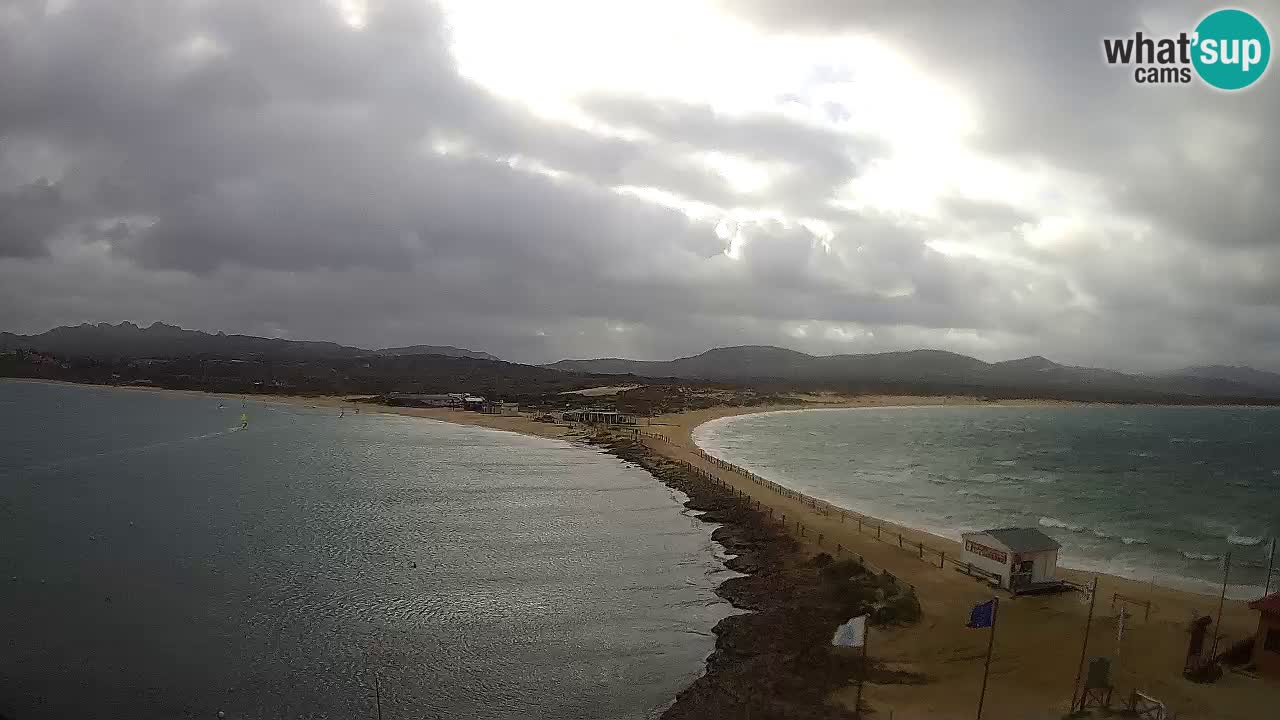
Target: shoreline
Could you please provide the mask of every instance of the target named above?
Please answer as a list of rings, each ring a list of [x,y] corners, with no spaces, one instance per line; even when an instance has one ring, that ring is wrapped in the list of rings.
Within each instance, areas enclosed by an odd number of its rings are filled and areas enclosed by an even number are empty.
[[[1146,568],[1136,568],[1129,574],[1101,568],[1102,562],[1087,558],[1059,556],[1058,568],[1075,574],[1091,576],[1098,575],[1148,584],[1154,576],[1159,578],[1155,586],[1174,591],[1207,597],[1216,602],[1221,588],[1221,581],[1163,572]],[[860,514],[896,528],[902,528],[934,540],[927,545],[949,544],[959,548],[961,529],[943,528],[878,510]],[[725,462],[731,461],[698,444],[695,434],[699,428],[729,420],[759,415],[801,412],[816,412],[858,409],[920,409],[938,405],[916,405],[867,406],[774,410],[757,413],[728,414],[710,419],[688,429],[687,444]],[[1246,602],[1258,598],[1263,589],[1261,585],[1227,583],[1227,599]],[[809,495],[834,507],[852,511],[853,505],[841,505],[842,501]],[[1228,537],[1221,540],[1235,548],[1258,547],[1265,544],[1261,542],[1250,545],[1234,542]],[[803,492],[776,478],[757,472],[758,476],[780,484],[796,492]],[[1031,403],[1015,405],[994,403],[983,406],[998,407],[1027,406]],[[743,467],[749,472],[754,472],[752,468]]]
[[[864,534],[802,501],[776,494],[747,476],[700,459],[692,430],[713,419],[772,411],[822,408],[773,408],[723,408],[662,417],[661,429],[670,439],[646,441],[667,455],[702,463],[733,483],[735,487],[790,517],[802,518],[807,530],[858,553],[920,588],[920,597],[930,629],[900,631],[892,644],[882,640],[879,647],[903,668],[927,674],[932,682],[905,693],[894,687],[873,688],[868,695],[876,705],[891,707],[902,717],[971,717],[971,709],[955,708],[954,696],[970,693],[978,681],[971,669],[957,667],[954,657],[981,657],[983,650],[961,623],[969,607],[993,594],[957,574],[920,560],[915,549],[920,542],[958,557],[959,542],[896,523],[882,523],[891,541],[901,533],[903,547]],[[1121,660],[1113,668],[1113,680],[1121,693],[1137,687],[1155,695],[1181,714],[1220,718],[1254,718],[1274,702],[1273,689],[1229,672],[1214,686],[1197,686],[1180,677],[1186,646],[1186,625],[1192,616],[1213,615],[1219,597],[1106,574],[1060,568],[1059,576],[1084,584],[1097,577],[1099,597],[1089,639],[1090,657],[1115,653],[1119,610],[1126,607],[1142,621],[1126,625]],[[996,653],[1005,655],[1004,664],[992,663],[993,684],[998,673],[1016,695],[988,706],[988,717],[1062,716],[1068,703],[1071,678],[1075,675],[1087,607],[1075,593],[1061,595],[1021,597],[1001,604],[1002,624],[1014,623],[1015,640],[1004,630]],[[1258,617],[1244,601],[1228,599],[1224,605],[1222,627],[1224,645],[1253,633]],[[886,407],[899,398],[877,397],[841,405],[845,407]],[[980,404],[956,399],[939,399],[927,404],[906,398],[914,405]],[[1149,617],[1141,606],[1116,601],[1119,594],[1150,603]],[[981,404],[1030,405],[1035,402]]]
[[[856,699],[831,702],[854,676],[885,684],[908,685],[925,681],[915,673],[888,670],[857,651],[831,647],[830,638],[836,627],[850,618],[867,613],[871,632],[881,632],[888,626],[917,624],[921,608],[912,589],[847,557],[836,557],[790,536],[783,523],[752,506],[752,502],[685,464],[671,459],[636,440],[599,432],[587,441],[624,461],[636,464],[661,483],[689,497],[684,504],[702,522],[719,524],[711,537],[727,552],[722,565],[740,575],[721,582],[714,593],[744,612],[724,618],[714,626],[715,649],[706,659],[704,672],[678,694],[661,715],[662,720],[758,717],[833,719],[854,717]]]
[[[701,449],[693,438],[695,429],[710,422],[741,416],[794,412],[870,408],[892,408],[911,409],[944,406],[980,407],[1065,407],[1093,405],[1113,406],[1118,404],[1058,400],[1020,399],[987,400],[970,396],[915,396],[871,395],[851,397],[828,395],[798,395],[795,403],[766,404],[755,406],[717,406],[705,409],[659,415],[636,427],[650,432],[672,430],[665,434],[679,450],[694,451]],[[442,408],[419,408],[357,403],[344,397],[222,393],[146,386],[116,386],[41,379],[3,378],[7,381],[94,388],[100,390],[205,396],[270,404],[330,408],[359,407],[365,412],[409,416],[546,438],[585,441],[591,433],[590,429],[536,421],[527,416],[485,415],[470,411]],[[944,546],[956,555],[960,552],[959,541],[928,529],[843,507],[880,522],[886,527],[932,546]],[[1059,566],[1061,570],[1083,577],[1099,576],[1149,587],[1148,581],[1088,569]],[[1158,589],[1217,601],[1217,594],[1155,584]],[[1218,407],[1170,405],[1169,407]],[[1243,602],[1228,597],[1228,602]]]
[[[971,718],[973,709],[965,703],[979,684],[986,634],[966,629],[962,623],[972,605],[990,598],[992,592],[965,577],[919,560],[913,543],[951,547],[958,557],[958,543],[900,525],[883,523],[893,534],[902,533],[902,547],[854,532],[843,522],[796,499],[774,494],[745,476],[715,466],[700,456],[691,431],[706,421],[723,417],[786,410],[914,405],[1078,405],[1054,401],[989,402],[977,398],[868,396],[748,407],[719,407],[657,416],[635,430],[663,433],[667,440],[645,438],[638,443],[666,461],[684,462],[715,477],[733,492],[802,524],[806,532],[789,531],[788,535],[812,551],[833,545],[864,558],[871,567],[883,568],[917,589],[924,620],[915,626],[884,630],[873,643],[872,656],[885,673],[925,677],[921,684],[868,683],[864,700],[873,708],[894,709],[896,717]],[[1215,685],[1196,685],[1181,678],[1187,622],[1193,615],[1213,614],[1218,598],[1100,573],[1097,606],[1089,638],[1090,656],[1111,654],[1117,647],[1116,593],[1151,602],[1149,618],[1140,607],[1129,606],[1138,616],[1125,627],[1122,658],[1113,668],[1112,680],[1121,695],[1136,687],[1160,699],[1180,714],[1238,720],[1263,716],[1275,704],[1274,688],[1229,672]],[[992,669],[986,716],[991,720],[1033,716],[1056,717],[1064,714],[1079,656],[1086,606],[1074,595],[1021,597],[1001,603],[1001,635]],[[411,416],[543,437],[589,442],[593,430],[536,422],[529,417],[489,416],[466,411],[361,405],[367,411]],[[1255,631],[1258,617],[1242,601],[1227,600],[1221,628],[1227,644]],[[264,402],[334,408],[351,405],[349,399],[325,397],[224,395]],[[851,708],[853,688],[835,690],[826,700]],[[1065,570],[1059,574],[1077,582],[1091,580],[1093,573]],[[149,392],[174,392],[165,389],[98,387]]]

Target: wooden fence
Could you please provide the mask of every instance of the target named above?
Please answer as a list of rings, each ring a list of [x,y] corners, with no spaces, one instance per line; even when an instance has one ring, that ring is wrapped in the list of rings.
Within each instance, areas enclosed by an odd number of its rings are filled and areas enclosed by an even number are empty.
[[[712,455],[699,448],[690,450],[704,461],[714,467],[735,473],[757,485],[783,497],[797,501],[825,517],[839,517],[841,525],[855,526],[859,534],[866,535],[886,544],[895,545],[920,560],[942,569],[949,564],[957,571],[993,585],[999,585],[999,576],[960,560],[956,555],[930,546],[921,541],[911,541],[906,539],[901,528],[885,524],[880,520],[856,513],[781,485],[739,466]],[[639,430],[625,430],[624,433],[636,439],[646,439],[673,445],[667,435]],[[697,474],[727,489],[733,487],[713,474],[685,461],[678,461]],[[801,520],[794,520],[794,525],[788,525],[783,514],[778,520],[804,538],[808,538],[810,533]],[[837,553],[848,553],[857,556],[865,565],[865,558],[844,548],[838,542],[835,546]],[[814,539],[819,546],[825,547],[829,544],[820,532]],[[735,490],[742,498],[748,495]]]

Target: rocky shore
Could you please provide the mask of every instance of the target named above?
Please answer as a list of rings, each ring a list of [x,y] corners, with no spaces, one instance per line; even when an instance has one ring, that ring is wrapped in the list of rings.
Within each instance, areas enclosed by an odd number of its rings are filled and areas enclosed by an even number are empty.
[[[828,553],[812,553],[768,517],[731,493],[702,479],[682,464],[653,452],[637,442],[600,436],[593,441],[618,457],[642,466],[662,482],[688,496],[687,508],[702,512],[701,520],[719,524],[712,537],[735,556],[725,562],[728,568],[745,575],[722,582],[716,593],[747,613],[727,617],[715,626],[716,648],[707,660],[706,673],[680,693],[662,717],[667,720],[690,718],[747,718],[826,719],[855,717],[853,706],[833,698],[835,692],[855,684],[864,674],[867,682],[916,682],[921,679],[878,669],[872,657],[865,667],[861,650],[831,647],[830,640],[838,624],[868,612],[873,626],[917,621],[920,611],[916,596],[887,577],[873,574],[853,560],[834,560]]]

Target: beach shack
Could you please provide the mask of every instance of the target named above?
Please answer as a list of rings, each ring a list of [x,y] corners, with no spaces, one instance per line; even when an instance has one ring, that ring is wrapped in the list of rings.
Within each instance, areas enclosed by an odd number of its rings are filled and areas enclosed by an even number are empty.
[[[509,416],[519,416],[519,407],[518,403],[507,402],[498,400],[491,400],[486,402],[480,411],[483,414]]]
[[[1249,608],[1260,612],[1259,624],[1252,655],[1252,663],[1258,675],[1280,680],[1280,591],[1249,603]]]
[[[963,545],[961,562],[999,579],[996,584],[1001,588],[1016,592],[1033,591],[1058,587],[1062,584],[1055,578],[1058,553],[1062,545],[1036,528],[1000,528],[962,534]]]
[[[392,392],[385,395],[388,403],[394,405],[422,407],[448,407],[453,408],[462,407],[466,393],[433,394]]]
[[[590,408],[581,410],[573,410],[562,413],[562,420],[566,422],[575,422],[588,424],[611,425],[636,425],[635,416],[608,409],[598,409]]]

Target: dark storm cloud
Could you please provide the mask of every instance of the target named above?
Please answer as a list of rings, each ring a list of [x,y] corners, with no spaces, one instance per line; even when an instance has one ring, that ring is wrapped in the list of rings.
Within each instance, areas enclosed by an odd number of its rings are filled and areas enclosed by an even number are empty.
[[[46,238],[58,227],[62,202],[60,187],[45,180],[21,186],[12,191],[0,194],[0,257],[7,256],[28,257],[42,254]]]
[[[1279,361],[1275,192],[1280,158],[1270,133],[1279,108],[1274,77],[1248,93],[1227,96],[1190,88],[1136,88],[1127,74],[1100,62],[1099,39],[1198,11],[1119,4],[1081,6],[1008,3],[997,6],[736,2],[726,8],[773,30],[872,33],[972,97],[981,112],[972,145],[996,157],[1050,166],[1091,183],[1113,213],[1150,228],[1141,242],[1118,231],[1088,228],[1061,249],[1019,241],[1038,213],[1015,203],[944,197],[937,216],[926,221],[833,206],[831,200],[890,150],[881,139],[818,128],[775,115],[726,115],[699,103],[613,95],[584,98],[583,111],[610,125],[641,130],[640,140],[607,136],[540,119],[519,105],[493,96],[456,71],[442,12],[426,2],[373,2],[364,29],[353,32],[329,6],[300,0],[203,2],[68,2],[0,2],[0,326],[34,332],[59,323],[126,319],[376,345],[431,343],[471,346],[525,361],[599,355],[669,357],[720,344],[770,342],[823,352],[942,346],[995,358],[1038,352],[1066,360],[1142,367],[1196,360]],[[742,215],[716,233],[718,221],[615,192],[617,186],[655,188],[703,205],[777,209],[792,222]],[[929,242],[961,232],[1003,235],[1021,265],[937,252]],[[754,193],[738,190],[698,158],[714,151],[769,167],[771,183]],[[844,68],[816,67],[814,81],[845,81]],[[826,102],[822,112],[837,122],[858,109]],[[794,223],[800,217],[827,221],[830,237]]]

